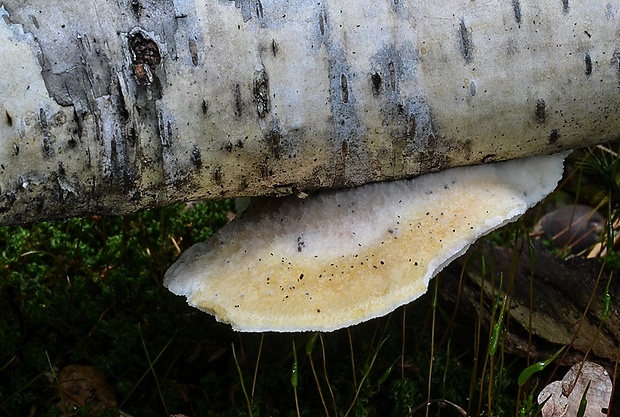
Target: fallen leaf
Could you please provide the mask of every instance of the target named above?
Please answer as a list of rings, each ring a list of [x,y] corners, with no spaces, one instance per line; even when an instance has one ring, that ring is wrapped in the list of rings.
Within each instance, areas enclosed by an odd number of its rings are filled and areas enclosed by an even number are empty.
[[[92,366],[72,365],[67,365],[58,373],[58,382],[60,390],[60,401],[59,406],[64,413],[71,415],[70,411],[75,410],[77,407],[90,406],[90,410],[97,411],[112,407],[117,407],[117,402],[113,390],[107,382],[102,371]]]
[[[552,382],[541,391],[538,397],[538,403],[543,404],[542,411],[542,417],[554,417],[577,416],[581,401],[587,388],[587,392],[585,396],[587,403],[584,416],[589,417],[606,417],[612,393],[612,381],[606,370],[600,365],[590,362],[581,362],[572,367],[561,381]]]

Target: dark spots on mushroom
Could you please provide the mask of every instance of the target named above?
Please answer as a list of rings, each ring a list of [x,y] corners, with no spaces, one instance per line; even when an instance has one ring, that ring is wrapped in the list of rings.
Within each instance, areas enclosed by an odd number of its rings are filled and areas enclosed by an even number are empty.
[[[297,239],[297,248],[298,252],[302,252],[305,247],[305,243],[303,237],[304,236],[298,236]],[[303,274],[302,275],[303,277]]]
[[[189,45],[189,49],[191,57],[192,64],[195,66],[199,65],[198,64],[198,52],[196,40],[192,38],[190,38],[188,43]]]
[[[190,160],[192,164],[196,169],[200,169],[202,166],[202,160],[201,151],[199,147],[195,145],[192,151],[190,156]]]
[[[382,89],[382,81],[381,77],[379,73],[375,72],[375,73],[371,75],[371,82],[373,95],[378,95],[381,93]]]
[[[11,116],[8,111],[5,111],[5,119],[8,126],[11,127],[13,126],[13,120]]]
[[[588,76],[592,74],[592,60],[590,55],[587,51],[584,57],[585,71],[586,76]]]
[[[463,19],[460,22],[459,29],[461,52],[466,63],[471,63],[473,59],[473,43],[472,36]]]
[[[535,110],[535,114],[536,120],[540,123],[544,123],[546,119],[546,103],[545,103],[544,99],[537,99],[536,104]]]
[[[253,92],[255,103],[256,103],[257,113],[260,118],[264,118],[270,110],[269,83],[269,79],[267,74],[264,68],[259,69],[261,70],[255,71],[254,75],[253,84]]]
[[[563,10],[564,13],[568,13],[569,11],[569,1],[567,0],[562,0]]]
[[[556,144],[560,138],[561,136],[559,129],[552,129],[549,135],[548,142],[550,144]]]
[[[201,107],[203,115],[206,115],[208,110],[208,105],[206,101],[206,100],[203,99],[202,102]]]
[[[521,8],[520,1],[518,0],[512,0],[512,4],[514,16],[517,23],[521,24],[522,17],[521,12]]]
[[[348,103],[349,99],[348,81],[346,76],[345,74],[341,74],[340,81],[342,95],[342,99],[343,103]]]

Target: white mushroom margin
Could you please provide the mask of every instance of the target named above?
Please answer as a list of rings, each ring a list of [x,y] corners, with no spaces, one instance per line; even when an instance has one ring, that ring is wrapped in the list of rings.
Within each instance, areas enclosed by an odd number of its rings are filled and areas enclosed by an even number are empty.
[[[431,278],[482,236],[516,219],[554,189],[562,175],[565,153],[484,165],[456,168],[401,181],[365,185],[357,188],[319,193],[302,200],[293,197],[256,200],[242,217],[228,224],[206,242],[196,244],[184,253],[165,275],[164,283],[173,293],[187,297],[188,303],[241,331],[331,331],[384,315],[424,294]]]

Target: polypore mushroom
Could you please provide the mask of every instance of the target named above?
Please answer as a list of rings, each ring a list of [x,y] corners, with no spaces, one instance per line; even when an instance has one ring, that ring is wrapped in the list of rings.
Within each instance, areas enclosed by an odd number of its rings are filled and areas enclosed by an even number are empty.
[[[235,330],[246,331],[330,331],[384,315],[424,294],[430,279],[453,259],[461,254],[479,237],[515,219],[553,190],[562,174],[564,154],[477,166],[456,168],[407,180],[366,185],[351,189],[319,193],[302,200],[295,197],[255,200],[241,218],[234,220],[209,239],[188,249],[166,273],[164,283],[173,293],[186,296],[189,304],[214,315],[217,320],[231,324]]]

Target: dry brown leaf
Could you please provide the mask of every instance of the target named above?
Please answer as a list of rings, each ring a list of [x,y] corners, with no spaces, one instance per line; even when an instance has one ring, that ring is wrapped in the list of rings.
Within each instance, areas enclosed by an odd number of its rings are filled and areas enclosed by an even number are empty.
[[[542,417],[554,417],[577,416],[581,400],[588,386],[586,397],[587,405],[584,415],[586,417],[606,417],[611,397],[612,387],[612,382],[608,373],[602,366],[591,362],[581,362],[572,367],[561,381],[552,382],[541,391],[538,397],[538,403],[543,404]]]
[[[563,249],[569,249],[571,253],[576,254],[584,251],[592,247],[599,241],[599,237],[605,225],[605,218],[593,208],[585,205],[567,205],[554,210],[544,215],[537,223],[534,230],[533,235],[541,235],[554,241],[557,247]]]
[[[72,365],[68,365],[61,370],[58,375],[58,381],[61,392],[61,400],[59,405],[65,413],[69,413],[77,407],[88,405],[94,410],[103,410],[103,409],[117,406],[117,402],[113,390],[107,382],[102,372],[98,369],[92,366]]]

